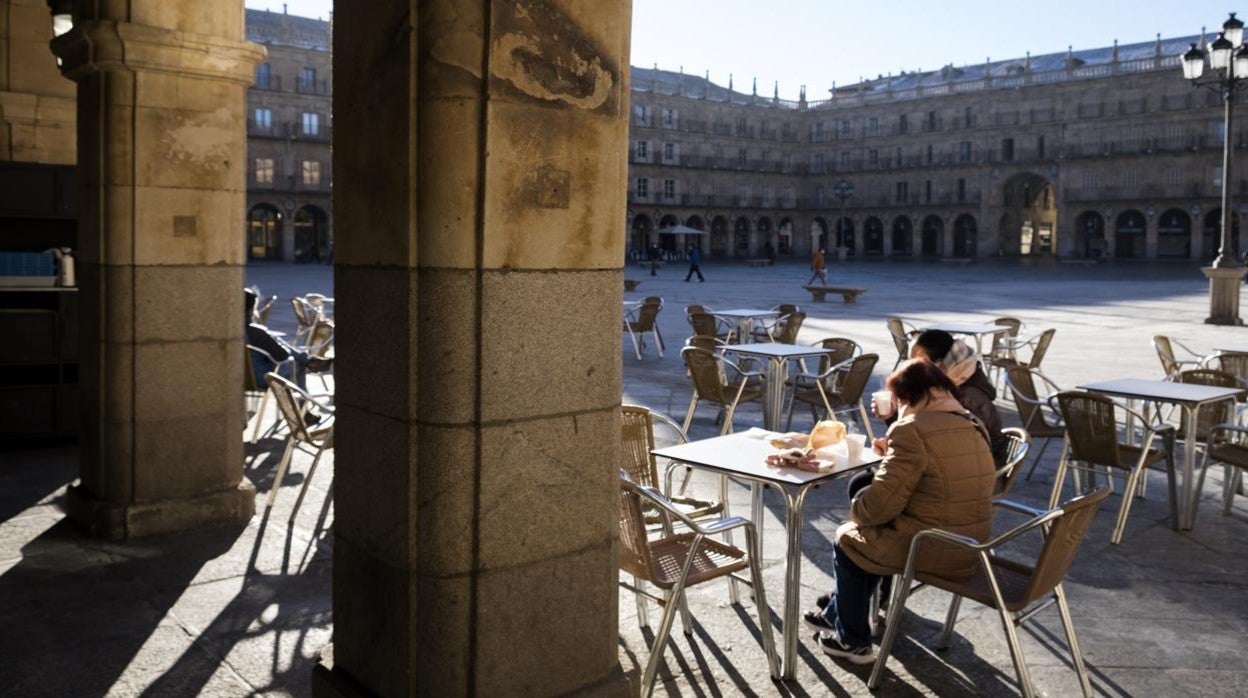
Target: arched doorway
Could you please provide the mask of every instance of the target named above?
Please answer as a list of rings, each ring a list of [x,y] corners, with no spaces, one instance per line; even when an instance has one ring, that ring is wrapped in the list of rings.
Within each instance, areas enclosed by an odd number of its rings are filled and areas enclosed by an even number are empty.
[[[685,234],[684,239],[684,247],[682,247],[682,253],[688,245],[692,244],[695,248],[701,252],[706,252],[704,239],[708,236],[702,235]],[[688,217],[685,223],[686,226],[695,230],[704,230],[706,229],[702,218],[696,214]]]
[[[281,259],[281,242],[283,223],[283,218],[281,213],[275,206],[261,203],[252,207],[248,213],[247,220],[247,239],[248,255],[250,259]]]
[[[855,229],[853,221],[848,217],[839,217],[836,223],[836,245],[838,249],[844,247],[846,256],[853,256],[855,253]]]
[[[1173,258],[1191,258],[1191,239],[1192,223],[1190,215],[1181,209],[1174,208],[1167,210],[1160,215],[1158,227],[1157,256]]]
[[[943,253],[944,221],[939,216],[929,215],[922,220],[921,235],[922,255],[928,257],[940,257]]]
[[[1084,211],[1078,217],[1075,224],[1083,257],[1088,258],[1099,258],[1105,255],[1106,244],[1105,233],[1105,222],[1101,214],[1095,211]]]
[[[773,228],[771,218],[763,216],[759,219],[756,227],[757,233],[755,241],[751,248],[752,253],[761,256],[771,258],[775,256],[775,243],[772,238],[773,236]]]
[[[1115,257],[1122,258],[1140,258],[1145,255],[1146,220],[1144,214],[1137,210],[1131,209],[1119,214],[1116,220],[1115,231]]]
[[[633,258],[639,260],[643,260],[647,258],[650,241],[650,234],[653,228],[653,223],[649,216],[645,214],[639,214],[633,217],[631,239],[631,249]]]
[[[728,222],[726,218],[722,216],[716,216],[711,223],[711,238],[710,243],[712,255],[721,256],[727,256],[729,253],[729,239]]]
[[[791,256],[793,253],[792,238],[794,226],[792,220],[788,218],[781,219],[778,229],[778,241],[777,250],[779,255],[784,256]]]
[[[912,255],[913,231],[913,226],[911,220],[907,217],[903,215],[895,218],[892,224],[892,252],[893,256],[908,256]]]
[[[661,231],[675,227],[680,221],[673,215],[669,214],[664,216],[660,219],[659,228],[659,246],[664,256],[668,258],[677,251],[678,246],[677,241],[677,235],[673,233],[666,233]]]
[[[810,233],[815,249],[819,249],[828,250],[829,237],[828,232],[829,229],[826,220],[821,217],[816,217],[811,221]],[[815,250],[811,250],[812,255]]]
[[[863,232],[864,236],[864,254],[878,256],[883,254],[884,223],[877,217],[872,216],[867,218],[864,222]]]
[[[296,211],[293,218],[295,243],[294,253],[296,262],[318,262],[329,259],[330,243],[328,227],[328,217],[323,210],[316,206],[306,205]]]
[[[749,256],[751,227],[748,219],[744,217],[739,217],[736,221],[734,227],[734,243],[733,256],[740,258],[744,258]]]
[[[1216,258],[1219,253],[1221,242],[1221,207],[1210,210],[1204,217],[1202,235],[1202,258],[1209,260]],[[1231,249],[1229,253],[1238,257],[1239,251],[1239,215],[1232,210],[1231,221]]]
[[[1055,247],[1057,212],[1055,187],[1045,178],[1037,174],[1028,172],[1014,175],[1006,181],[1003,191],[1005,212],[1000,220],[1002,224],[999,232],[999,251],[1003,254],[1051,254]]]
[[[977,221],[971,214],[962,214],[955,219],[953,229],[953,256],[959,258],[975,258],[977,254]]]

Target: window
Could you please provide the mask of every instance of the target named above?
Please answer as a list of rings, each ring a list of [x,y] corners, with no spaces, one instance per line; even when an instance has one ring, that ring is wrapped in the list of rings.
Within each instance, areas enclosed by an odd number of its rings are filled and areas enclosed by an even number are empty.
[[[970,162],[972,159],[972,143],[969,141],[962,141],[959,146],[959,158],[960,162]]]
[[[316,91],[317,79],[316,69],[311,67],[304,67],[300,69],[298,80],[298,87],[299,91]]]
[[[908,182],[896,182],[896,198],[895,196],[896,203],[905,203],[908,198]]]
[[[1183,185],[1185,181],[1184,173],[1181,169],[1172,167],[1165,171],[1165,179],[1167,187],[1179,187]]]
[[[898,132],[902,134],[908,133],[908,122],[906,113],[899,115]]]
[[[1122,176],[1122,185],[1129,193],[1133,193],[1132,190],[1139,187],[1139,168],[1127,167],[1121,170]]]
[[[966,107],[964,110],[964,126],[968,127],[972,126],[974,122],[974,118],[973,111],[971,107]]]
[[[648,178],[636,178],[635,186],[636,196],[640,198],[648,198]]]
[[[846,138],[850,137],[851,133],[851,122],[848,120],[842,120],[840,123],[840,138]]]
[[[737,156],[737,164],[742,166],[746,164],[748,157],[747,150],[744,148],[739,148]]]
[[[814,132],[815,130],[814,138],[815,142],[823,142],[825,135],[825,125],[821,122],[817,122],[814,126]]]
[[[813,164],[812,166],[815,173],[823,173],[825,170],[825,155],[822,153],[816,153],[813,157]]]
[[[1097,173],[1091,170],[1084,170],[1082,178],[1082,187],[1089,189],[1097,187],[1099,183]]]
[[[933,145],[929,144],[926,148],[925,159],[926,157],[926,164],[932,164],[934,159],[934,149]]]
[[[671,143],[663,143],[663,159],[668,162],[673,161],[676,156],[676,151],[675,144]]]
[[[878,117],[871,117],[868,122],[868,134],[875,135],[879,133],[879,121]]]
[[[957,191],[958,203],[966,203],[966,182],[965,178],[959,178],[957,184]]]
[[[934,110],[928,112],[927,117],[927,126],[929,131],[934,131],[937,127],[937,114]]]
[[[842,151],[840,155],[840,165],[842,170],[848,170],[850,167],[850,153],[847,151]]]
[[[302,183],[307,186],[319,186],[321,179],[321,163],[318,161],[310,161],[306,160],[302,162]]]
[[[1014,138],[1005,138],[1001,140],[1001,160],[1005,162],[1011,162],[1014,158]]]
[[[878,149],[868,149],[868,164],[872,166],[878,165],[878,156],[879,154]]]
[[[1223,178],[1222,173],[1222,166],[1217,166],[1212,169],[1212,182],[1215,187],[1221,187]]]
[[[932,203],[932,180],[925,180],[925,203]]]
[[[1045,137],[1042,135],[1037,137],[1037,157],[1041,159],[1045,158]]]
[[[661,111],[662,126],[669,128],[674,128],[677,124],[677,112],[673,109],[663,108]]]
[[[301,126],[303,135],[317,135],[319,131],[319,116],[317,113],[303,112],[301,116]]]
[[[254,181],[258,184],[272,184],[274,177],[274,160],[271,158],[255,158],[254,163]]]
[[[648,108],[643,105],[635,105],[633,109],[634,119],[635,124],[643,126],[649,126],[649,115]]]
[[[255,86],[260,89],[270,89],[271,76],[270,65],[267,63],[259,63],[255,69]]]
[[[635,145],[635,157],[639,160],[646,160],[648,157],[648,141],[637,141]]]
[[[673,199],[675,196],[675,179],[665,179],[663,182],[663,196],[667,199]]]
[[[1226,132],[1224,122],[1218,121],[1212,125],[1212,144],[1220,147],[1224,144]]]
[[[269,129],[272,125],[272,114],[271,109],[265,108],[256,108],[254,111],[254,126],[261,129]]]

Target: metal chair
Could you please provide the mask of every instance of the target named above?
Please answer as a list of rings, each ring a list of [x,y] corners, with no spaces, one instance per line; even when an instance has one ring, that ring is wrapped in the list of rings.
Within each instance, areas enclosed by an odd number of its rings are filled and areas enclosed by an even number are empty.
[[[1066,438],[1049,502],[1050,507],[1055,506],[1060,497],[1067,470],[1080,470],[1097,474],[1096,466],[1104,467],[1108,477],[1125,472],[1126,482],[1122,497],[1122,502],[1111,538],[1111,544],[1120,544],[1131,504],[1137,493],[1140,480],[1151,466],[1165,460],[1172,522],[1178,525],[1175,465],[1173,449],[1175,430],[1170,426],[1149,426],[1143,415],[1119,405],[1107,396],[1081,391],[1063,391],[1055,397],[1066,428]],[[1118,441],[1118,410],[1139,420],[1145,435],[1142,447]],[[1162,439],[1163,449],[1151,448],[1158,436]]]
[[[1025,340],[1016,340],[1008,343],[1008,355],[991,359],[990,364],[998,370],[1019,367],[1038,371],[1050,345],[1056,329],[1050,328]],[[1021,360],[1016,352],[1026,347],[1030,348],[1031,353],[1026,361]]]
[[[706,523],[700,523],[686,516],[655,489],[636,484],[621,476],[619,486],[619,569],[656,587],[662,594],[651,593],[641,583],[629,584],[620,580],[620,586],[634,592],[638,606],[639,622],[644,628],[648,623],[644,608],[645,599],[650,599],[665,609],[642,675],[640,692],[643,697],[652,695],[656,672],[675,618],[675,609],[680,608],[684,633],[689,637],[693,634],[692,619],[685,600],[688,587],[726,577],[751,586],[755,600],[760,632],[770,674],[774,680],[780,678],[780,668],[761,570],[755,524],[741,517],[725,518]],[[657,539],[649,537],[643,515],[643,507],[653,507],[661,512],[665,523],[663,536]],[[745,551],[709,537],[739,528],[744,529],[747,546]],[[688,528],[688,532],[674,533],[671,520],[679,521]],[[750,573],[748,580],[736,574],[747,569]]]
[[[1031,435],[1025,430],[1017,427],[1011,427],[1000,430],[1007,435],[1008,443],[1006,461],[1004,465],[997,470],[997,482],[994,491],[994,496],[1000,497],[1008,494],[1021,469],[1021,465],[1025,460],[1029,451]]]
[[[717,318],[709,313],[698,310],[688,310],[686,317],[696,335],[713,336],[725,343],[731,343],[733,336],[734,328],[727,323],[723,323]]]
[[[862,353],[861,346],[854,340],[842,337],[830,337],[809,344],[831,352],[820,356],[817,373],[822,373],[832,366],[848,360]],[[799,364],[802,372],[807,372],[806,359],[799,359]]]
[[[1062,390],[1042,373],[1017,366],[1005,369],[1007,385],[1011,391],[1022,426],[1032,439],[1045,439],[1024,478],[1028,481],[1053,438],[1064,438],[1066,432],[1059,416],[1049,399]],[[1049,394],[1041,398],[1037,392],[1035,378],[1039,378]]]
[[[679,494],[671,493],[661,479],[656,458],[652,452],[656,448],[655,433],[655,423],[661,425],[671,433],[675,443],[686,443],[688,438],[684,430],[672,419],[643,406],[624,404],[621,408],[621,433],[622,469],[627,473],[630,480],[640,485],[657,489],[688,517],[697,519],[712,515],[716,516],[727,511],[727,491],[726,478],[722,479],[718,501],[684,496],[684,486]],[[647,514],[647,523],[657,523],[657,517]]]
[[[909,357],[909,341],[920,333],[918,329],[904,322],[900,317],[890,316],[885,320],[891,337],[898,353],[898,358],[894,365],[893,370]]]
[[[1094,492],[1074,498],[1058,508],[1041,511],[1007,500],[996,500],[997,506],[1032,516],[1028,521],[985,543],[968,537],[937,529],[922,530],[913,538],[900,584],[894,584],[894,599],[890,605],[884,637],[867,685],[871,691],[879,687],[889,654],[898,634],[902,614],[916,578],[921,585],[949,591],[953,596],[939,643],[942,648],[948,646],[962,599],[966,598],[999,611],[1022,696],[1030,698],[1035,694],[1017,632],[1018,627],[1052,604],[1057,605],[1074,667],[1084,696],[1091,697],[1092,690],[1062,584],[1101,503],[1109,495],[1109,488],[1102,487]],[[980,563],[976,574],[968,579],[947,579],[915,570],[920,550],[929,541],[942,543],[945,550],[975,555]],[[1002,545],[1031,531],[1041,531],[1044,542],[1032,565],[1002,557],[996,552]]]
[[[304,350],[307,346],[307,338],[316,321],[320,318],[320,313],[317,307],[304,298],[297,297],[290,299],[297,323],[296,330],[291,339],[291,345]]]
[[[265,505],[266,510],[271,508],[296,448],[312,454],[314,458],[291,513],[289,520],[293,523],[321,457],[325,451],[333,447],[334,406],[315,398],[331,396],[310,395],[292,382],[274,373],[268,373],[266,377],[276,405],[289,430],[289,436]],[[306,423],[306,414],[311,405],[327,415],[324,420],[311,427]]]
[[[985,360],[989,369],[993,372],[993,383],[1000,389],[1003,378],[1003,370],[991,364],[993,358],[1015,359],[1016,355],[1012,344],[1017,341],[1020,331],[1026,325],[1020,319],[1006,316],[993,319],[992,324],[1009,328],[1008,331],[994,334],[992,338],[992,345]]]
[[[794,385],[788,406],[786,429],[790,427],[794,403],[800,401],[811,406],[812,414],[821,406],[825,408],[828,416],[857,410],[857,417],[870,439],[874,439],[873,429],[862,398],[879,357],[875,354],[864,354],[832,366],[820,374],[799,373],[794,376]]]
[[[681,349],[681,355],[693,385],[692,397],[681,429],[687,433],[699,401],[708,401],[719,407],[723,421],[721,434],[731,433],[734,413],[739,404],[760,399],[763,393],[761,389],[749,387],[750,379],[763,376],[762,371],[747,371],[727,358],[704,349],[690,346]]]
[[[797,336],[803,323],[807,316],[802,312],[798,311],[782,316],[777,322],[776,327],[769,333],[775,343],[796,344]]]
[[[244,369],[244,398],[257,400],[256,408],[253,417],[254,425],[249,443],[255,444],[261,437],[261,430],[268,403],[272,397],[268,384],[262,385],[257,378],[254,362],[254,356],[258,354],[268,360],[273,367],[275,372],[280,372],[282,366],[288,366],[292,374],[296,369],[293,356],[279,361],[262,349],[252,345],[245,345],[244,352],[245,356]],[[282,421],[279,417],[265,434],[266,437],[275,434],[281,429]]]
[[[646,345],[645,340],[645,332],[653,333],[657,352],[661,358],[663,354],[664,346],[658,331],[657,317],[662,307],[662,303],[646,299],[638,309],[635,320],[624,319],[623,324],[624,331],[628,333],[632,341],[637,360],[642,360],[642,352]]]
[[[1157,354],[1167,378],[1172,379],[1188,367],[1195,368],[1200,366],[1204,358],[1183,344],[1164,335],[1155,335],[1152,340],[1152,345]],[[1180,360],[1176,358],[1174,350],[1175,344],[1192,358]]]
[[[1208,444],[1195,489],[1197,495],[1193,503],[1192,519],[1194,523],[1207,470],[1211,464],[1219,463],[1225,466],[1225,475],[1223,483],[1223,515],[1227,516],[1231,515],[1235,495],[1240,489],[1243,471],[1248,468],[1248,427],[1232,423],[1215,425],[1210,431]]]
[[[785,317],[801,310],[796,304],[779,304],[770,309],[778,314],[773,318],[760,320],[757,327],[752,331],[752,341],[759,342],[776,342],[776,334],[779,330]]]
[[[1201,362],[1201,367],[1218,370],[1236,377],[1241,383],[1248,382],[1248,353],[1238,352],[1221,352],[1208,357]]]

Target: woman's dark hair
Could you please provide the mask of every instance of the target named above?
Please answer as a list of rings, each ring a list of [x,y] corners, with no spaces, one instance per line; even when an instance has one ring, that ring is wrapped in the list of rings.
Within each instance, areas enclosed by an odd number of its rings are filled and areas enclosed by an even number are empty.
[[[886,386],[894,395],[899,402],[917,406],[927,401],[931,390],[938,389],[954,394],[956,389],[953,383],[936,364],[919,358],[902,363],[886,380]]]
[[[928,359],[938,364],[947,356],[955,341],[953,335],[943,330],[926,330],[919,334],[914,341],[914,345],[922,348]]]

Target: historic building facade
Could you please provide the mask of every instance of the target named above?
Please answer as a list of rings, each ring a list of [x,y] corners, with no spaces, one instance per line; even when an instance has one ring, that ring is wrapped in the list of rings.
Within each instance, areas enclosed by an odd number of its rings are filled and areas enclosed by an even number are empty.
[[[331,25],[328,21],[260,10],[246,10],[246,39],[267,47],[267,59],[256,67],[256,81],[247,91],[248,120],[247,125],[248,163],[246,227],[249,259],[278,259],[298,261],[329,261],[332,250],[331,160],[330,156],[332,84]]]
[[[694,241],[709,255],[744,257],[809,254],[816,244],[854,256],[968,258],[996,255],[1052,255],[1071,258],[1168,258],[1207,261],[1216,255],[1220,237],[1221,150],[1224,137],[1219,95],[1191,87],[1182,77],[1177,58],[1196,37],[1018,59],[881,78],[834,89],[828,100],[795,102],[716,86],[707,79],[654,69],[633,69],[629,205],[630,255],[655,242],[673,255]],[[1248,179],[1233,171],[1233,197],[1248,195]],[[660,232],[677,223],[708,233],[685,236]],[[1248,146],[1243,130],[1236,129],[1232,142],[1237,153]],[[1237,224],[1233,235],[1239,249],[1248,249]],[[1241,202],[1236,217],[1248,212]]]

